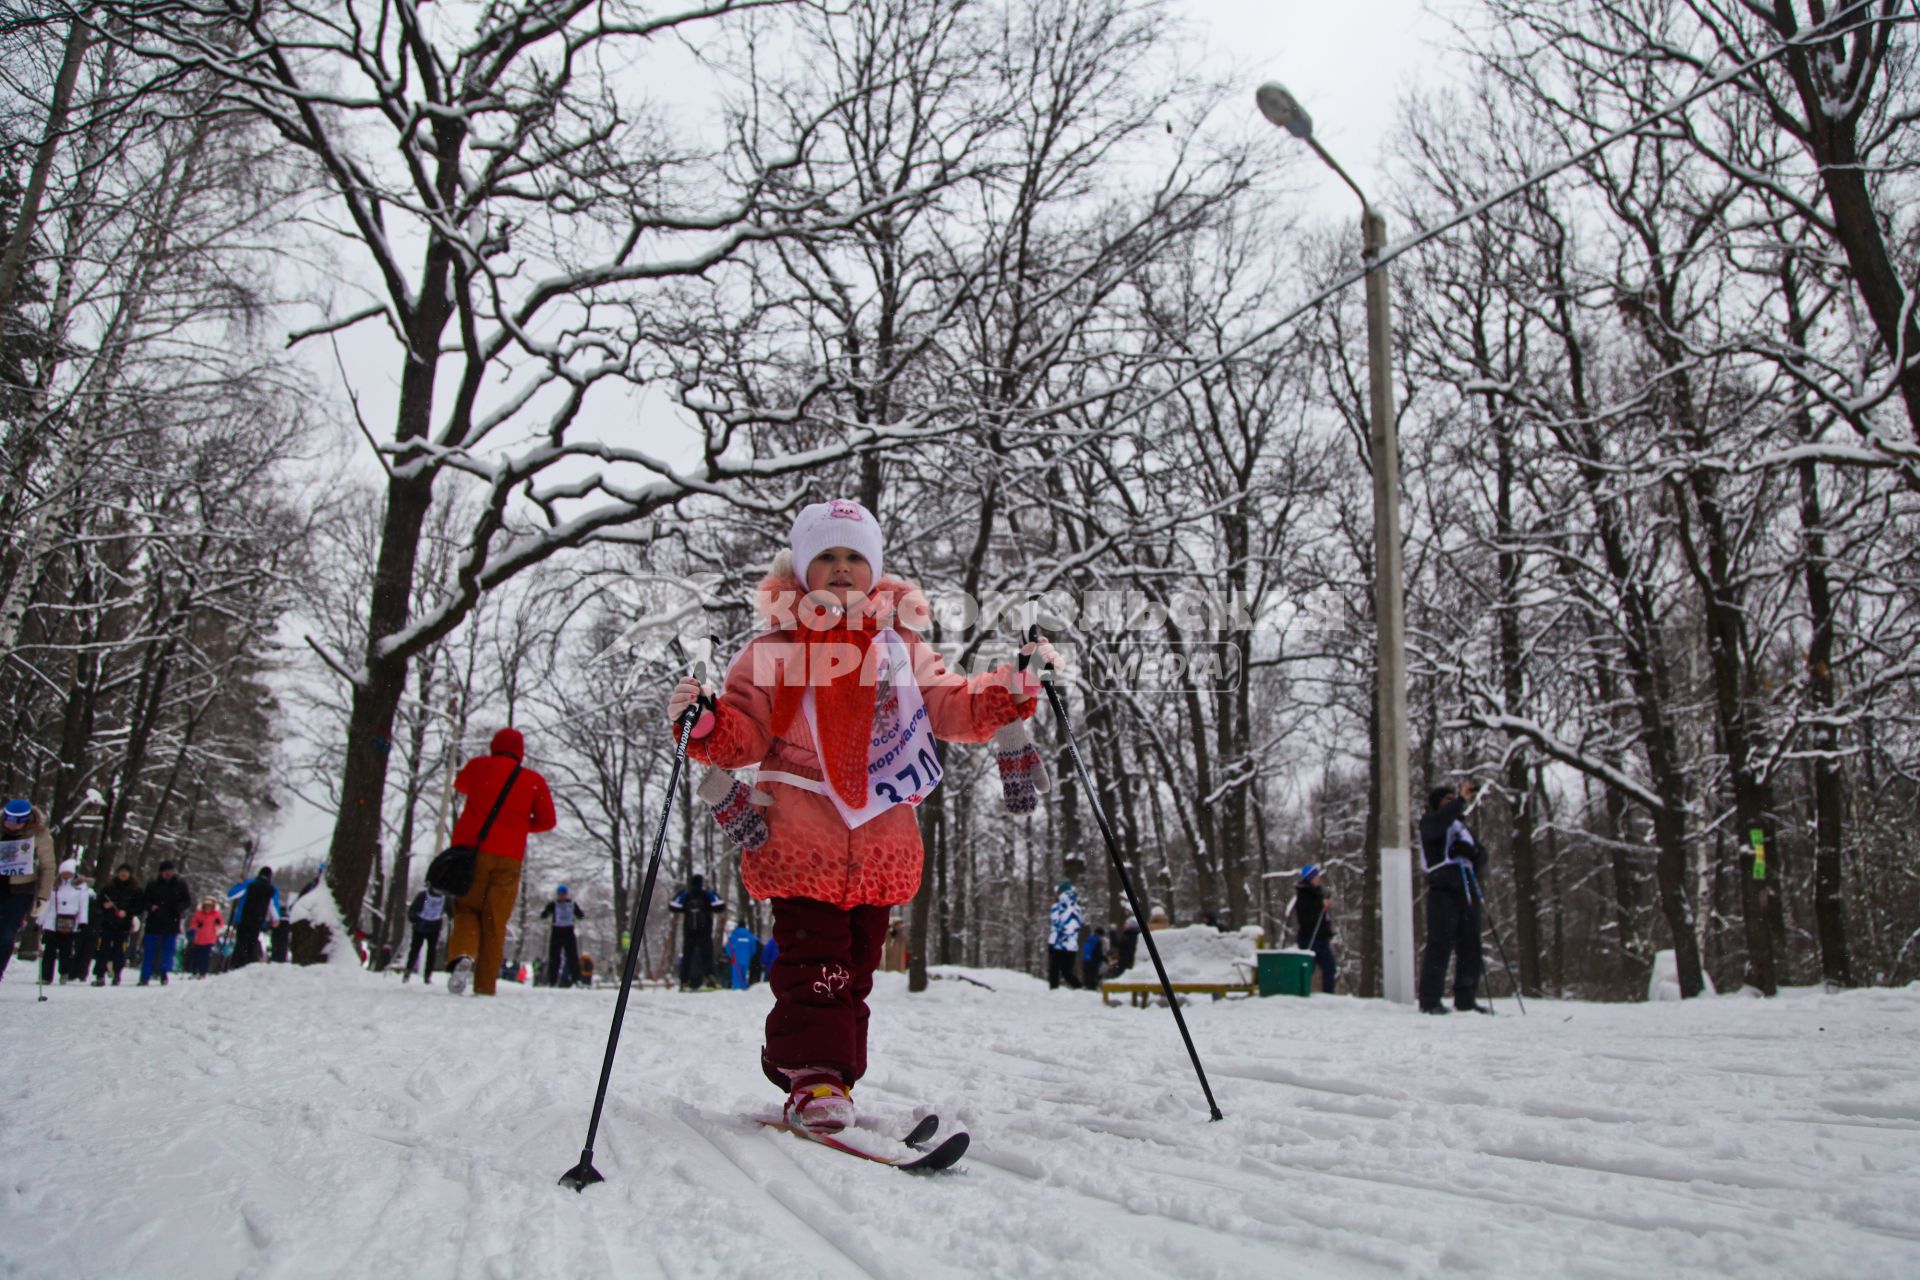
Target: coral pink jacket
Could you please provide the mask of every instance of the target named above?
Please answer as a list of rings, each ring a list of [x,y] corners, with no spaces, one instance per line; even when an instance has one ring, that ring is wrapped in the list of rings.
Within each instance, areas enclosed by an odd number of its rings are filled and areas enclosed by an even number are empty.
[[[774,802],[761,811],[771,834],[765,845],[743,854],[743,883],[753,898],[805,897],[842,907],[894,905],[910,900],[919,890],[924,852],[913,806],[901,804],[850,830],[828,796],[774,780],[757,784]],[[783,737],[772,732],[772,693],[785,666],[780,658],[756,664],[754,646],[785,643],[777,633],[756,638],[734,663],[721,693],[711,731],[689,745],[693,759],[727,770],[760,764],[768,770],[821,781],[825,776],[803,715],[796,716]],[[1032,716],[1036,701],[1016,704],[1008,687],[1014,675],[1009,664],[970,679],[948,670],[939,654],[905,624],[926,617],[926,603],[915,584],[884,577],[869,594],[883,617],[892,612],[894,628],[906,643],[934,736],[944,741],[985,742],[1003,725]],[[762,619],[772,625],[781,600],[795,600],[802,590],[794,579],[768,577],[755,595]],[[755,684],[756,666],[769,668],[775,677],[766,684]]]
[[[225,922],[220,911],[202,908],[196,911],[189,924],[189,929],[192,943],[196,945],[211,945],[217,942]]]

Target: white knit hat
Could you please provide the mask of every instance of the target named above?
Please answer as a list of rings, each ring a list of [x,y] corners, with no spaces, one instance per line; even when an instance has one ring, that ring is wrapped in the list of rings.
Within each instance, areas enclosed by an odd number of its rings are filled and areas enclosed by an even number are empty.
[[[870,565],[874,582],[879,582],[883,572],[882,537],[876,519],[859,503],[845,498],[804,507],[796,518],[789,534],[793,574],[804,587],[808,568],[816,556],[831,548],[843,546],[860,552]]]
[[[76,859],[66,859],[60,863],[58,869],[60,873],[67,874],[77,874],[78,864]]]

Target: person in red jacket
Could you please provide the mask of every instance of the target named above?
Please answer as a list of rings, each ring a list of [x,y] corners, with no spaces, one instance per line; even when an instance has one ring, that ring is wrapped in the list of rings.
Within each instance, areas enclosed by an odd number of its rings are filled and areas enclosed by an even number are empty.
[[[505,727],[493,735],[489,754],[466,762],[455,780],[455,790],[465,797],[451,836],[453,846],[478,846],[474,879],[467,892],[449,903],[452,921],[447,953],[454,958],[448,972],[448,991],[463,996],[471,983],[475,995],[494,995],[504,953],[505,932],[518,894],[528,835],[553,830],[558,822],[545,777],[523,765],[525,746],[521,732]],[[498,801],[499,809],[482,840],[479,834]]]

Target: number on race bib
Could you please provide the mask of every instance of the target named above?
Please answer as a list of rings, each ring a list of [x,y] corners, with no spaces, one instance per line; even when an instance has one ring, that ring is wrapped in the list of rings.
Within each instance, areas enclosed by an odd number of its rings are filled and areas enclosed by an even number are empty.
[[[11,840],[0,840],[0,876],[16,877],[30,874],[33,868],[34,842],[31,838]]]

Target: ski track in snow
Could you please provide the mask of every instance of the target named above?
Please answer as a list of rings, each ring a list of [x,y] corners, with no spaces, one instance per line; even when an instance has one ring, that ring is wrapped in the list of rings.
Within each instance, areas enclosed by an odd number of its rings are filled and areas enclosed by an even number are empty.
[[[346,970],[262,967],[160,990],[55,988],[40,1006],[24,966],[0,987],[1,1067],[14,1087],[0,1130],[0,1275],[24,1277],[448,1277],[687,1277],[1248,1276],[1284,1267],[1334,1276],[1920,1276],[1920,988],[1628,1006],[1533,1002],[1530,1016],[1424,1018],[1377,1002],[1322,998],[1191,1003],[1187,1016],[1226,1120],[1213,1125],[1167,1011],[1118,1008],[1008,972],[979,973],[996,991],[946,981],[910,998],[899,975],[879,976],[868,1078],[856,1089],[863,1131],[896,1138],[930,1109],[975,1140],[957,1171],[916,1179],[759,1126],[781,1102],[757,1070],[767,993],[635,992],[594,1157],[607,1182],[577,1195],[556,1185],[579,1155],[614,993],[525,990],[506,984],[492,1003]]]

